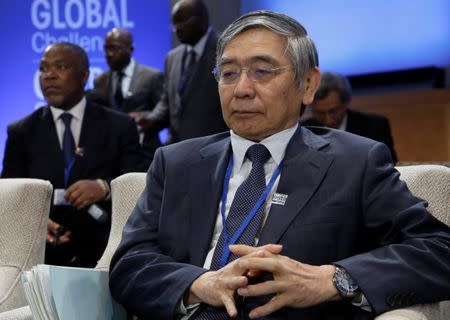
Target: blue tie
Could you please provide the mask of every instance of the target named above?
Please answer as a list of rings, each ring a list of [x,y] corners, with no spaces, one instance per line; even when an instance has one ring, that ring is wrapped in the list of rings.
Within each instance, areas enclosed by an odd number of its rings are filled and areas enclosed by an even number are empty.
[[[116,91],[115,89],[114,98],[114,105],[116,109],[121,110],[122,110],[122,106],[124,98],[122,92],[122,85],[124,74],[121,70],[117,74]]]
[[[66,113],[61,114],[60,118],[63,122],[65,126],[65,129],[63,137],[63,144],[62,149],[64,157],[64,165],[65,169],[69,168],[70,165],[75,155],[75,142],[72,133],[70,125],[72,117],[73,116],[69,113],[64,112]]]
[[[180,96],[183,95],[183,94],[193,75],[195,70],[196,62],[196,53],[193,49],[188,52],[187,49],[184,54],[183,61],[183,66],[182,70],[179,84],[178,89]]]
[[[246,179],[238,188],[231,205],[229,213],[226,220],[228,239],[235,233],[266,188],[264,165],[270,157],[270,153],[264,145],[260,144],[253,144],[247,151],[246,156],[252,163],[252,168],[250,174]],[[261,224],[263,220],[265,208],[265,204],[263,203],[247,227],[238,239],[236,243],[254,246],[255,238],[258,232],[261,228]],[[203,310],[199,312],[195,319],[216,320],[228,319],[227,313],[209,306],[205,306]],[[214,252],[210,269],[215,270],[220,269],[220,262],[225,243],[223,231],[220,236]],[[238,257],[230,253],[227,263],[236,259]]]

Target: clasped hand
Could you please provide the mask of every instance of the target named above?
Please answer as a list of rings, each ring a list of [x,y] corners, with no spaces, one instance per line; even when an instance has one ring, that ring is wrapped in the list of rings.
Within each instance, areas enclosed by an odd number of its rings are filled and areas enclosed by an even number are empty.
[[[68,188],[64,197],[67,202],[68,200],[71,204],[79,209],[83,209],[96,202],[103,200],[106,196],[105,191],[101,188],[96,180],[79,180],[73,184]]]
[[[332,282],[335,266],[329,265],[315,266],[301,263],[280,254],[283,246],[270,244],[260,247],[254,247],[243,245],[230,245],[231,252],[240,257],[219,270],[206,272],[193,282],[185,299],[188,304],[202,302],[217,307],[224,307],[231,318],[237,316],[237,311],[234,299],[235,292],[244,297],[253,297],[267,295],[273,295],[272,299],[267,303],[252,310],[249,314],[249,318],[257,318],[265,316],[285,307],[299,308],[312,306],[330,300],[338,298],[338,293]],[[257,276],[267,271],[272,274],[273,280],[249,285],[248,278]]]

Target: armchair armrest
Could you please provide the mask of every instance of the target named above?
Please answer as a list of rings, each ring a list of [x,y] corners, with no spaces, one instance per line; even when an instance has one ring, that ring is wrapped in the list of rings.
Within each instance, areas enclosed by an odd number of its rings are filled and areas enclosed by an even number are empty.
[[[403,308],[389,311],[382,314],[375,318],[375,320],[439,320],[444,319],[441,315],[441,309],[444,305],[440,306],[440,303],[434,303],[430,304],[425,304],[412,306],[408,308]],[[441,302],[443,304],[447,302]]]

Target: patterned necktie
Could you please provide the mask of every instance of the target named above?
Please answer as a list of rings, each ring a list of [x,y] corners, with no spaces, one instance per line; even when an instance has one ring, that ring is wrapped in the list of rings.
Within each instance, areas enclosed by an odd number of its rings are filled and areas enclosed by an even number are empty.
[[[66,113],[61,114],[60,119],[63,121],[65,128],[63,139],[62,149],[64,157],[64,167],[67,168],[69,167],[71,162],[75,155],[75,144],[74,137],[73,137],[70,125],[73,116],[69,113],[64,112]]]
[[[183,60],[184,63],[178,89],[180,95],[182,95],[188,84],[194,72],[196,64],[196,54],[195,50],[191,49],[190,51],[185,51],[185,56]]]
[[[230,208],[226,221],[228,240],[231,238],[243,222],[263,192],[266,187],[264,165],[270,157],[270,153],[264,145],[260,144],[253,144],[247,151],[246,157],[252,162],[252,168],[250,174],[238,188]],[[265,209],[264,201],[257,211],[255,215],[236,242],[238,244],[255,245],[255,238],[261,227]],[[217,320],[228,319],[227,313],[209,306],[205,306],[194,319],[211,320]],[[220,262],[225,244],[224,233],[222,232],[220,236],[214,252],[210,269],[215,270],[220,269]],[[227,263],[236,259],[238,257],[230,253]]]
[[[122,108],[123,100],[124,98],[122,92],[122,82],[124,74],[121,70],[117,74],[117,78],[116,87],[115,91],[114,98],[115,107],[119,110],[123,109]]]

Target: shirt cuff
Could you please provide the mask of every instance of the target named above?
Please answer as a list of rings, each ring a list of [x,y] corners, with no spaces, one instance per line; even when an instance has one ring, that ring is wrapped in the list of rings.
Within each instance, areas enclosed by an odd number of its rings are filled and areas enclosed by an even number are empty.
[[[357,302],[353,301],[352,302],[353,305],[371,313],[372,309],[369,303],[364,294],[362,294],[361,297],[361,301]]]
[[[191,314],[192,312],[196,310],[196,309],[200,304],[201,303],[196,303],[191,305],[185,306],[183,300],[184,299],[181,299],[176,312],[179,314],[183,315],[183,316]]]

